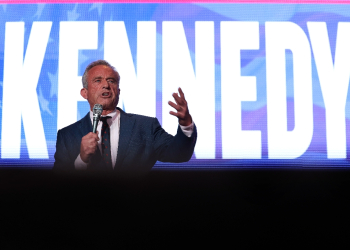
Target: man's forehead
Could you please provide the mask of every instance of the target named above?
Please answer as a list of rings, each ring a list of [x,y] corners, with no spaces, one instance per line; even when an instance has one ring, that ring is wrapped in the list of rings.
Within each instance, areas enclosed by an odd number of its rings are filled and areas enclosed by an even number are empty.
[[[88,73],[90,77],[95,79],[96,78],[101,78],[106,77],[113,78],[117,78],[117,73],[111,68],[105,65],[97,65],[90,69]]]

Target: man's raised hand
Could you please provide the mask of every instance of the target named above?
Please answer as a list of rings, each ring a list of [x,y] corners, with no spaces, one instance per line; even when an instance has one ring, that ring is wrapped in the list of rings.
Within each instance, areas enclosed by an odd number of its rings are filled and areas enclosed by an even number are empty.
[[[178,117],[179,123],[180,125],[185,126],[189,126],[192,122],[192,118],[190,114],[188,109],[187,102],[185,99],[184,93],[183,92],[181,88],[178,88],[179,94],[178,96],[178,93],[173,93],[172,96],[173,96],[176,103],[170,101],[167,103],[177,111],[178,112],[171,111],[169,112],[170,114],[175,116]]]

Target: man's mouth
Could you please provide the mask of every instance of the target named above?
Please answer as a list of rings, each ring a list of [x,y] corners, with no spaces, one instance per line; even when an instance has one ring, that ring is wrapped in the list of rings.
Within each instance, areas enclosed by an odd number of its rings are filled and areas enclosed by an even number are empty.
[[[102,94],[103,97],[107,97],[111,94],[109,92],[105,92],[103,93]]]

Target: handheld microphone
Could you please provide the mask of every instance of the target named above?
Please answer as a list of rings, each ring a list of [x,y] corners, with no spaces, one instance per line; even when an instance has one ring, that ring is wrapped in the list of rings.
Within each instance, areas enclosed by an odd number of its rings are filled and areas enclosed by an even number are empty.
[[[97,125],[100,119],[100,117],[103,111],[103,106],[100,104],[95,104],[93,108],[93,131],[91,132],[96,133]]]

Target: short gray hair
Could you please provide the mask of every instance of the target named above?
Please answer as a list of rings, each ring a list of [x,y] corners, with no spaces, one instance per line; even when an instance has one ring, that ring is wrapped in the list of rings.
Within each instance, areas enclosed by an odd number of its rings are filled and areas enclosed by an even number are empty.
[[[87,89],[88,89],[88,71],[94,67],[100,65],[104,65],[109,67],[116,73],[117,77],[117,81],[118,85],[120,81],[120,76],[116,69],[106,61],[104,60],[98,60],[89,64],[86,68],[82,77],[82,83],[84,88]]]

